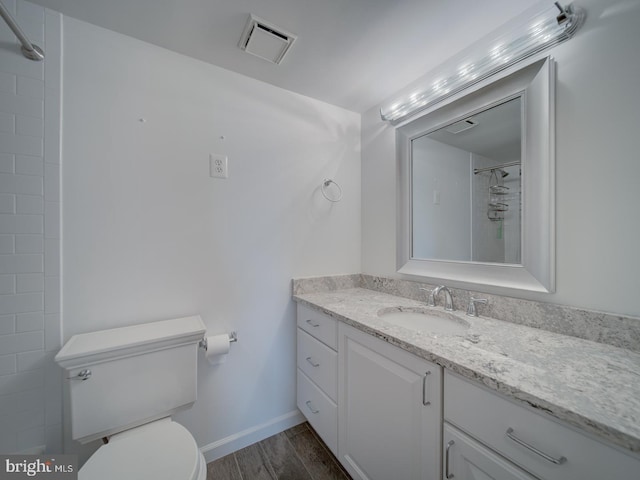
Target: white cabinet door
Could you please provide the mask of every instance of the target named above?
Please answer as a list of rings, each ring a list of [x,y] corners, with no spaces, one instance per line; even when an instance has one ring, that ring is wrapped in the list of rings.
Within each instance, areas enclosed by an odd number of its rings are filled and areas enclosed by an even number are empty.
[[[339,324],[339,356],[338,447],[340,461],[354,479],[383,480],[395,479],[406,480],[438,480],[441,472],[441,430],[442,369],[436,365],[344,324]]]
[[[444,427],[444,438],[443,479],[468,480],[534,480],[536,479],[506,460],[445,422]]]

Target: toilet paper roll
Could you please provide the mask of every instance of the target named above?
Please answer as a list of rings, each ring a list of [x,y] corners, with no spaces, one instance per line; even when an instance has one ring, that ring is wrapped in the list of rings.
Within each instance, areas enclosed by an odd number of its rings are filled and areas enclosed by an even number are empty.
[[[219,334],[221,335],[206,336],[207,344],[207,348],[205,356],[208,362],[212,365],[217,365],[225,362],[230,348],[230,338],[228,334]]]

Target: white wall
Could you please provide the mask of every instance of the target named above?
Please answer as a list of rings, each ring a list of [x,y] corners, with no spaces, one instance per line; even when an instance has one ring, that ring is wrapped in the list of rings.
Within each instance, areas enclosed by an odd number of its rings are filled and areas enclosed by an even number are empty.
[[[640,269],[640,250],[638,246],[640,218],[636,209],[640,203],[640,164],[638,157],[640,138],[636,131],[640,100],[637,81],[640,76],[640,3],[621,0],[580,0],[579,5],[587,9],[588,17],[585,25],[572,40],[551,50],[557,62],[556,166],[557,264],[557,290],[555,294],[532,294],[509,292],[514,296],[623,314],[640,316],[640,298],[638,294],[638,273]],[[362,115],[362,199],[363,273],[395,277],[395,166],[394,129],[380,121],[377,106]]]
[[[60,291],[59,190],[60,170],[59,141],[60,63],[60,16],[39,6],[19,0],[2,1],[32,41],[44,49],[47,58],[42,62],[33,62],[20,53],[19,42],[4,22],[0,20],[0,453],[41,453],[47,447],[48,452],[59,452],[61,448],[62,414],[60,373],[51,360],[60,346]]]
[[[64,338],[83,332],[199,313],[212,334],[237,330],[238,337],[225,364],[214,368],[200,361],[198,402],[191,410],[177,416],[206,451],[221,453],[233,435],[241,435],[276,420],[298,420],[295,404],[295,311],[291,296],[291,277],[360,272],[360,115],[277,88],[95,26],[64,17],[63,186],[63,278]],[[229,156],[229,179],[209,178],[209,152]],[[324,178],[333,178],[345,192],[341,203],[329,203],[318,190]]]

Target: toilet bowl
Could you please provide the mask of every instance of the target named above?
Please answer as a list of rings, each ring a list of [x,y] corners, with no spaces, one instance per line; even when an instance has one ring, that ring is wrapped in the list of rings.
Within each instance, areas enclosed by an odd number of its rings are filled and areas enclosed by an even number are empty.
[[[72,438],[84,444],[101,438],[109,440],[95,452],[80,469],[78,478],[87,480],[206,480],[206,462],[193,437],[186,428],[170,418],[174,413],[193,405],[197,396],[197,365],[198,343],[204,336],[206,329],[199,316],[193,316],[76,335],[69,340],[54,358],[65,370],[69,389]]]

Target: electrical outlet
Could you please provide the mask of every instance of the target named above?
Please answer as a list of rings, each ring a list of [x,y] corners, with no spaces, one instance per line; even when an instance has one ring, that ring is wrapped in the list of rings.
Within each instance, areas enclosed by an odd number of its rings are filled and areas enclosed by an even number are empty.
[[[228,157],[224,155],[218,154],[210,154],[210,175],[211,177],[227,179],[228,177]]]

